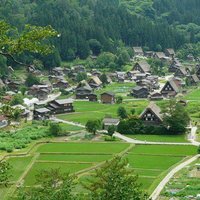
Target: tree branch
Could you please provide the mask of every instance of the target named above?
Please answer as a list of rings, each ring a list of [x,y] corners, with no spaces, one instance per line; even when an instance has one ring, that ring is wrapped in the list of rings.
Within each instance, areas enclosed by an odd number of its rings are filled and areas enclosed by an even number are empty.
[[[11,59],[12,60],[17,64],[24,66],[29,67],[29,65],[25,63],[19,61],[15,59],[13,55],[9,53],[1,52],[0,50],[0,55],[4,56]]]

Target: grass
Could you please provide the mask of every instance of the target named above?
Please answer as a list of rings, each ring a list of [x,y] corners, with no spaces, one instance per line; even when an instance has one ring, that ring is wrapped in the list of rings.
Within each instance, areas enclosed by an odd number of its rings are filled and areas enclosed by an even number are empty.
[[[62,129],[62,131],[70,132],[84,130],[84,128],[76,126],[69,124],[60,123],[60,125]]]
[[[117,111],[120,106],[122,106],[126,108],[128,112],[133,108],[136,110],[136,114],[140,114],[143,110],[148,104],[148,102],[146,101],[134,101],[126,103],[109,105],[96,102],[75,101],[74,103],[75,113],[65,114],[58,115],[57,117],[64,120],[76,122],[83,124],[86,124],[87,121],[93,119],[102,119],[107,115],[114,117],[117,117]]]
[[[64,174],[64,172],[69,173],[73,173],[77,172],[86,168],[88,168],[92,166],[91,164],[83,164],[77,163],[79,164],[75,164],[61,163],[63,164],[57,163],[52,163],[46,162],[44,163],[36,162],[31,169],[28,174],[25,178],[25,185],[28,186],[34,185],[36,182],[36,175],[42,170],[46,170],[55,169],[59,168]]]
[[[195,100],[199,101],[200,99],[200,89],[195,89],[193,90],[186,95],[185,98],[185,99],[190,100]]]
[[[136,84],[132,82],[131,84],[131,82],[125,83],[118,83],[114,82],[114,83],[108,85],[104,88],[103,88],[100,90],[96,91],[96,94],[99,95],[104,92],[112,92],[117,96],[124,96],[122,97],[127,98],[127,94],[129,94],[131,89],[136,85]]]
[[[81,153],[79,154],[88,153],[95,154],[97,153],[102,154],[106,153],[110,154],[114,153],[118,153],[122,151],[130,145],[126,143],[111,143],[113,144],[107,143],[52,143],[48,144],[45,144],[41,146],[36,151],[41,153],[44,152],[48,152],[50,153],[55,152],[60,153],[58,152],[67,153]]]
[[[53,154],[41,154],[38,159],[38,160],[47,161],[63,161],[72,162],[70,161],[75,162],[101,162],[109,159],[113,156],[111,155],[71,155],[55,154],[57,155]]]
[[[166,142],[183,143],[188,142],[186,138],[186,135],[126,135],[126,136],[134,139],[143,141],[158,142]]]
[[[11,167],[10,174],[11,176],[10,181],[17,181],[19,178],[23,173],[30,162],[32,158],[33,157],[30,156],[26,157],[17,157],[9,158],[8,161]]]

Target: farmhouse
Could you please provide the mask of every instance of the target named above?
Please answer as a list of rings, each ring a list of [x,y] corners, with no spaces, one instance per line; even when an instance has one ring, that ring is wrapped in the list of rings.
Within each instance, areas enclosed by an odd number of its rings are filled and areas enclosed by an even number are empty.
[[[130,94],[132,96],[136,98],[147,98],[149,94],[149,89],[148,91],[147,87],[143,87],[137,86],[133,88]]]
[[[168,81],[167,81],[163,88],[162,87],[161,94],[164,96],[170,96],[175,97],[179,92],[179,88],[180,86],[178,84],[178,79],[177,81],[173,79],[172,79]]]
[[[115,102],[115,95],[111,92],[105,92],[101,94],[101,102],[107,104],[114,104]]]
[[[117,81],[123,83],[125,80],[126,76],[126,72],[116,72],[118,71],[115,72],[116,74]]]
[[[33,112],[33,115],[35,120],[44,120],[49,119],[51,111],[49,109],[45,108],[37,108],[39,109],[35,109]]]
[[[91,78],[88,82],[89,86],[94,89],[98,89],[102,86],[102,82],[101,81],[97,76],[95,76],[91,77]]]
[[[144,56],[144,53],[141,47],[133,47],[134,56]]]
[[[166,57],[164,53],[162,52],[156,52],[155,51],[154,58],[164,61],[166,60]]]
[[[89,84],[84,80],[82,81],[78,84],[78,85],[76,89],[76,99],[86,99],[90,101],[97,101],[97,95],[93,93],[93,91]]]
[[[52,74],[56,76],[64,76],[64,69],[61,67],[57,67],[52,69]]]
[[[150,73],[151,72],[150,65],[145,61],[139,61],[141,62],[137,62],[134,66],[133,68],[134,72],[135,70],[140,72],[141,73]]]
[[[76,73],[82,73],[86,72],[86,70],[84,66],[82,65],[76,65],[78,66],[73,66],[73,71]]]
[[[8,125],[8,121],[7,121],[6,117],[5,117],[2,115],[0,115],[0,128],[4,127]]]
[[[166,49],[165,52],[166,56],[172,58],[174,58],[175,54],[175,53],[174,49],[170,48],[168,49]]]
[[[150,103],[146,109],[141,113],[140,118],[140,119],[146,123],[148,123],[152,124],[157,125],[161,123],[162,123],[163,119],[162,118],[161,110],[155,103],[151,102]]]
[[[51,101],[48,105],[48,109],[51,110],[52,113],[55,114],[59,114],[63,113],[74,112],[73,103],[73,99],[60,99],[62,100],[57,100]]]
[[[154,93],[151,93],[149,97],[150,99],[151,100],[153,101],[158,100],[162,100],[163,99],[163,95],[161,93],[157,92],[152,92]]]
[[[20,86],[21,84],[22,86],[22,83],[18,81],[13,81],[11,80],[7,82],[6,85],[11,91],[16,91],[17,92]]]
[[[103,121],[103,129],[106,130],[107,130],[109,126],[113,126],[117,127],[120,121],[119,119],[115,118],[104,118]]]
[[[28,94],[33,96],[39,99],[40,100],[46,100],[48,97],[49,93],[51,93],[52,87],[48,85],[34,85],[29,89]]]
[[[56,88],[65,89],[69,87],[69,83],[67,81],[63,80],[60,80],[53,84],[53,87]]]
[[[200,81],[200,80],[196,74],[195,74],[188,76],[187,79],[189,85],[197,85]]]
[[[177,67],[175,74],[173,74],[177,77],[186,77],[188,73],[187,72],[185,67],[179,67],[178,69]]]

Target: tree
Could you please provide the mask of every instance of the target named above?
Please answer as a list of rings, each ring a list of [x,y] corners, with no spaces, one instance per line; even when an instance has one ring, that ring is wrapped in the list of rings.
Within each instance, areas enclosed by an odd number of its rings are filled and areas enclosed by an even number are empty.
[[[100,79],[103,84],[104,85],[108,84],[107,76],[104,72],[100,77]]]
[[[197,153],[200,154],[200,145],[197,150]]]
[[[118,116],[122,119],[124,119],[128,117],[128,115],[126,109],[123,107],[119,107],[117,111]]]
[[[87,78],[87,74],[83,72],[79,73],[78,73],[76,77],[76,81],[79,82],[83,81],[81,80],[86,80]]]
[[[185,133],[187,125],[189,124],[190,118],[187,112],[184,107],[184,106],[179,103],[172,100],[173,101],[170,101],[169,105],[164,111],[164,118],[163,120],[164,124],[167,128],[169,133],[174,134],[181,134]]]
[[[89,42],[90,49],[91,49],[94,55],[99,55],[101,51],[102,47],[101,43],[95,39],[90,39]]]
[[[27,87],[23,85],[23,86],[20,87],[20,91],[23,96],[24,96],[27,90]]]
[[[59,124],[60,123],[56,123],[52,122],[53,123],[50,123],[49,129],[49,133],[54,136],[58,136],[61,132],[61,128]]]
[[[53,37],[55,37],[58,33],[50,26],[43,27],[26,25],[24,29],[21,33],[16,27],[11,27],[9,24],[2,20],[0,22],[0,55],[1,55],[13,61],[17,64],[19,65],[28,66],[28,64],[19,61],[15,59],[16,54],[18,56],[26,52],[43,54],[47,54],[51,52],[53,48],[53,46],[47,43],[46,39]]]
[[[69,175],[69,173],[63,173],[58,169],[52,169],[48,170],[43,170],[39,172],[36,176],[36,185],[38,185],[41,187],[34,187],[30,189],[25,189],[21,188],[21,192],[17,195],[17,200],[56,200],[77,200],[76,196],[73,192],[73,190],[76,184],[76,177],[72,175]]]
[[[131,114],[134,115],[136,111],[135,108],[132,108],[131,110]]]
[[[22,104],[24,103],[22,94],[18,94],[14,95],[14,96],[10,102],[11,107],[12,106]]]
[[[116,102],[117,104],[121,104],[123,101],[123,97],[121,96],[117,96],[116,98]]]
[[[30,87],[34,85],[35,84],[39,84],[40,82],[37,76],[36,76],[32,74],[28,74],[27,79],[26,77],[25,85],[28,87]]]
[[[107,129],[108,135],[112,137],[116,130],[116,127],[114,125],[110,125],[109,127],[108,125],[108,131]]]
[[[0,176],[0,184],[4,184],[7,188],[9,180],[9,179],[11,176],[9,173],[9,172],[11,168],[10,164],[9,163],[5,161],[1,161],[0,164],[0,173],[1,171]]]
[[[86,130],[89,132],[94,134],[94,136],[99,128],[100,130],[101,124],[100,120],[88,120],[88,122],[86,124]]]
[[[94,200],[147,200],[148,196],[141,190],[140,185],[139,183],[138,185],[138,179],[137,175],[135,175],[133,170],[129,168],[128,169],[128,164],[127,160],[124,160],[120,157],[116,157],[110,161],[106,161],[106,163],[100,168],[95,171],[94,175],[92,175],[91,179],[88,180],[88,185],[85,185],[86,189],[89,190],[89,199]]]

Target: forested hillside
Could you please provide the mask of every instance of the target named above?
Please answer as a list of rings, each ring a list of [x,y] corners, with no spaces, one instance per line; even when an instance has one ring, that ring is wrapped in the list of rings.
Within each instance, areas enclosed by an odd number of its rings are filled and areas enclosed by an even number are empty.
[[[121,41],[128,46],[142,46],[154,50],[161,50],[171,46],[176,49],[180,48],[183,44],[187,43],[200,41],[200,1],[198,0],[120,0],[31,0],[1,0],[0,9],[0,19],[3,19],[22,30],[24,25],[28,23],[41,26],[50,25],[62,35],[53,41],[56,47],[54,54],[42,59],[46,65],[56,65],[60,59],[65,60],[72,60],[78,57],[84,59],[91,53],[91,50],[98,48],[99,50],[92,53],[98,54],[100,50],[114,52]]]

